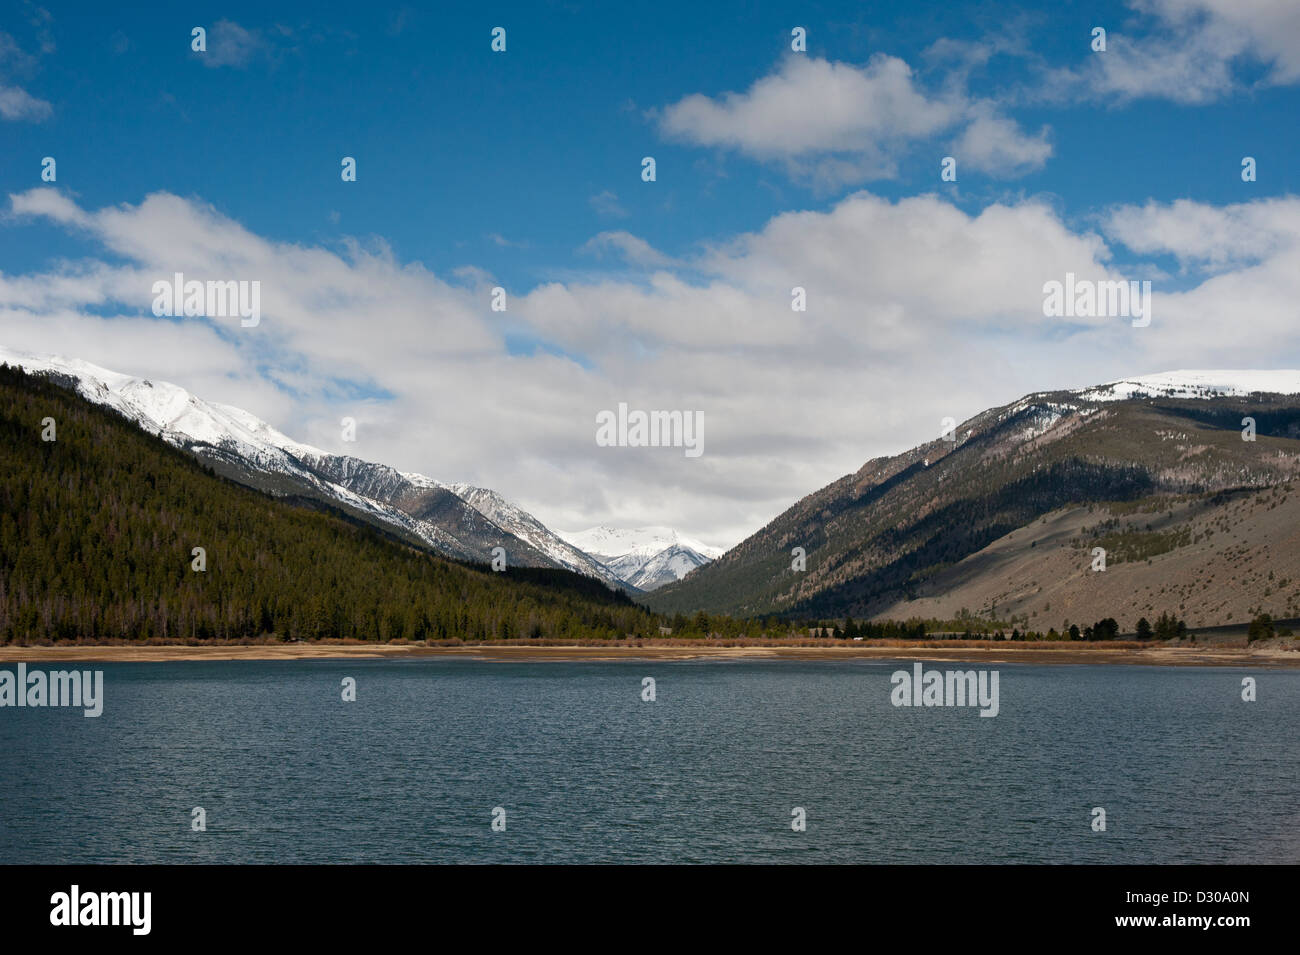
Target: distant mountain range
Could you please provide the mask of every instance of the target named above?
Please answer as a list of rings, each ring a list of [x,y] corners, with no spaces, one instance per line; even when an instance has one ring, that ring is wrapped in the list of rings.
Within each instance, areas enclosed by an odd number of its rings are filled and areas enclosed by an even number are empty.
[[[276,495],[319,500],[447,557],[482,562],[491,561],[493,547],[503,547],[510,566],[562,568],[602,580],[606,585],[634,593],[680,577],[718,552],[702,545],[691,546],[665,528],[648,529],[667,538],[654,553],[632,555],[632,549],[610,556],[623,559],[616,568],[549,530],[544,524],[494,491],[462,483],[445,484],[429,477],[344,455],[335,455],[293,440],[243,409],[204,400],[175,385],[117,373],[84,361],[56,356],[36,356],[0,348],[0,362],[45,374],[93,402],[110,407],[145,430],[196,456],[223,476]],[[632,530],[628,539],[643,543],[656,537]]]
[[[1139,617],[1172,611],[1194,626],[1241,622],[1259,610],[1292,617],[1300,608],[1300,496],[1290,494],[1300,466],[1300,371],[1180,371],[1128,379],[1084,389],[1037,393],[971,418],[950,433],[900,454],[869,460],[857,471],[804,498],[719,559],[644,598],[655,611],[869,618],[953,618],[965,615],[1020,622],[1038,629],[1114,616],[1130,632]],[[1095,547],[1106,551],[1105,570],[1096,569]]]
[[[615,575],[638,590],[647,592],[681,579],[694,570],[721,555],[723,550],[684,536],[667,527],[649,527],[634,529],[618,529],[606,526],[598,526],[579,532],[560,532],[560,536],[574,546],[599,560]]]
[[[244,410],[205,401],[174,385],[122,375],[75,359],[32,356],[0,349],[0,361],[39,373],[120,414],[232,480],[296,502],[319,502],[406,541],[455,559],[488,562],[495,547],[504,547],[510,566],[568,569],[634,595],[656,612],[816,618],[984,618],[1040,629],[1113,617],[1131,631],[1140,617],[1174,612],[1194,627],[1242,622],[1261,610],[1287,617],[1300,615],[1300,499],[1289,492],[1300,469],[1300,371],[1180,371],[1127,379],[1081,389],[1041,392],[977,415],[949,432],[902,454],[880,457],[800,501],[727,553],[663,527],[555,532],[493,490],[435,479],[298,443]],[[1097,569],[1097,548],[1105,551],[1105,570]]]

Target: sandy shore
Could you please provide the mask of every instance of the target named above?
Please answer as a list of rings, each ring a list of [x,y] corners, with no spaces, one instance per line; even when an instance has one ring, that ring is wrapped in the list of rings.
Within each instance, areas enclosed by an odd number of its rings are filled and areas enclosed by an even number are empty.
[[[0,662],[57,663],[61,661],[129,662],[248,661],[441,657],[496,661],[724,660],[736,659],[804,660],[894,659],[980,663],[1091,664],[1300,668],[1300,652],[1268,648],[1255,649],[1172,646],[1129,648],[1068,646],[1064,648],[901,645],[771,646],[650,645],[596,646],[474,645],[426,647],[417,645],[303,643],[247,646],[126,646],[0,647]]]

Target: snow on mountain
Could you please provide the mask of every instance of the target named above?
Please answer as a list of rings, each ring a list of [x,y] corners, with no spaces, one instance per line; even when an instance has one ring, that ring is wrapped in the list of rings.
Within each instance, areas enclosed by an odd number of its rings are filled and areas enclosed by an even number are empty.
[[[48,372],[76,380],[78,392],[88,400],[111,407],[149,431],[175,444],[183,440],[236,450],[245,457],[270,464],[282,464],[286,454],[326,454],[318,449],[298,443],[242,409],[201,400],[178,386],[165,382],[155,382],[117,373],[85,361],[54,356],[36,356],[0,348],[0,362],[23,367],[29,372]]]
[[[34,372],[51,373],[73,385],[86,399],[112,408],[146,430],[211,462],[226,463],[240,475],[249,471],[289,479],[295,494],[305,489],[422,540],[437,551],[462,559],[485,560],[490,546],[505,544],[512,560],[531,565],[558,566],[601,579],[613,587],[622,582],[646,591],[681,578],[724,551],[661,526],[634,528],[594,527],[584,531],[558,534],[492,490],[465,484],[444,484],[426,476],[326,451],[295,441],[245,410],[200,399],[178,386],[118,373],[78,359],[27,354],[0,347],[0,361]],[[1191,399],[1257,393],[1300,394],[1300,370],[1180,370],[1118,380],[1068,393],[1086,402],[1106,402],[1148,397]],[[1032,406],[1037,410],[1021,436],[1025,441],[1051,428],[1066,410],[1088,413],[1089,409],[1054,404],[1046,397],[1060,392],[1029,396],[1006,412],[1014,414]]]
[[[1180,370],[1127,378],[1074,390],[1033,393],[1006,407],[984,412],[1004,418],[1028,412],[1025,429],[1019,435],[1021,441],[1029,441],[1050,430],[1066,416],[1078,414],[1085,417],[1098,411],[1097,404],[1154,398],[1204,400],[1227,396],[1247,396],[1254,393],[1300,394],[1300,370]]]
[[[666,584],[680,579],[693,570],[709,562],[709,558],[683,545],[672,545],[648,556],[634,553],[605,559],[605,566],[621,580],[643,591],[650,591]]]
[[[684,545],[672,545],[640,563],[639,567],[626,567],[625,581],[643,591],[651,591],[664,585],[681,579],[694,570],[710,562],[709,558]]]
[[[534,517],[508,501],[495,491],[466,484],[452,484],[448,488],[491,521],[538,550],[559,565],[574,571],[599,578],[616,587],[621,579],[610,571],[603,563],[553,532]]]
[[[464,484],[446,485],[423,475],[328,452],[297,442],[245,410],[202,400],[176,385],[124,375],[78,359],[25,354],[0,347],[0,361],[33,372],[47,372],[74,383],[79,394],[91,401],[112,408],[147,431],[199,456],[263,474],[280,476],[379,521],[400,528],[444,554],[463,559],[487,560],[487,547],[504,544],[512,559],[528,565],[550,564],[595,577],[614,587],[621,581],[600,562],[560,538],[535,518],[493,491]]]
[[[1284,394],[1300,394],[1300,370],[1180,370],[1118,380],[1074,392],[1082,398],[1093,401],[1113,401],[1144,397],[1181,398],[1191,399],[1221,396],[1243,396],[1258,392]]]
[[[579,532],[559,532],[565,540],[594,557],[623,581],[643,591],[648,591],[683,577],[689,572],[721,555],[723,550],[684,536],[667,527],[650,527],[627,529],[598,526]]]
[[[634,554],[650,557],[673,545],[685,546],[711,559],[719,557],[724,549],[711,546],[680,534],[671,528],[658,526],[626,529],[602,525],[578,532],[558,532],[563,539],[593,556],[614,558]]]

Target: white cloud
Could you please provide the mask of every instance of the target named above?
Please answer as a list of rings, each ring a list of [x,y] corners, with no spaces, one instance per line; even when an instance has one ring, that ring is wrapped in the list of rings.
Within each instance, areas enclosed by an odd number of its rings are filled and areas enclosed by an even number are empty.
[[[892,202],[862,191],[821,212],[789,212],[682,262],[657,262],[650,274],[577,278],[512,292],[507,314],[490,312],[491,276],[473,267],[449,280],[399,260],[381,243],[324,248],[266,240],[201,203],[158,193],[137,204],[85,210],[55,190],[37,189],[12,197],[8,229],[35,215],[101,243],[103,257],[55,264],[38,274],[0,275],[0,326],[5,346],[36,352],[70,353],[108,367],[177,382],[212,400],[242,406],[301,440],[435,476],[493,486],[553,526],[668,524],[725,545],[759,528],[791,502],[879,455],[937,436],[941,417],[964,417],[1034,390],[1085,385],[1166,367],[1294,366],[1300,355],[1293,303],[1300,299],[1300,210],[1293,199],[1220,208],[1192,204],[1115,209],[1104,220],[1104,235],[1144,255],[1176,255],[1200,272],[1184,293],[1156,293],[1152,325],[1138,330],[1125,321],[1068,324],[1042,317],[1042,284],[1070,272],[1092,278],[1145,278],[1117,264],[1103,235],[1073,230],[1044,202],[993,203],[972,215],[933,195]],[[153,318],[150,283],[176,270],[196,279],[260,279],[263,323],[245,330],[235,321]],[[689,460],[676,449],[600,448],[594,442],[595,414],[622,401],[646,409],[702,411],[705,419],[705,455]],[[595,244],[646,257],[655,250],[628,233],[606,233]],[[1215,246],[1245,238],[1263,232],[1245,256],[1225,257]],[[337,421],[348,414],[361,423],[356,445],[340,444]],[[542,345],[526,354],[506,346],[507,330]],[[808,312],[791,312],[790,289],[807,288]]]
[[[16,216],[42,216],[64,225],[89,226],[92,220],[79,206],[64,194],[54,189],[38,189],[10,196],[11,204],[10,213]]]
[[[778,72],[757,80],[745,94],[727,93],[718,101],[696,93],[665,109],[661,123],[664,132],[704,146],[732,146],[758,158],[793,157],[812,153],[868,150],[885,136],[909,139],[929,135],[954,122],[955,106],[927,98],[914,84],[912,71],[903,60],[879,54],[862,68],[805,56],[786,57]]]
[[[260,31],[248,29],[233,21],[223,19],[215,22],[208,31],[206,53],[196,53],[206,67],[215,68],[225,66],[240,68],[247,66],[254,57],[269,47]]]
[[[16,121],[23,120],[40,121],[49,117],[52,113],[52,107],[50,103],[32,96],[23,88],[12,86],[0,86],[0,116],[7,120]]]
[[[1286,0],[1130,0],[1139,18],[1108,31],[1106,52],[1091,53],[1078,68],[1058,72],[1049,84],[1057,95],[1075,95],[1081,87],[1095,97],[1123,100],[1151,97],[1189,104],[1209,103],[1244,87],[1243,66],[1263,71],[1256,81],[1261,85],[1289,85],[1300,81],[1300,5]]]
[[[1166,292],[1156,297],[1154,319],[1143,340],[1147,350],[1164,358],[1164,368],[1194,364],[1212,367],[1295,367],[1300,338],[1294,303],[1300,300],[1300,198],[1286,197],[1218,207],[1185,200],[1119,208],[1108,214],[1104,229],[1116,241],[1145,255],[1172,255],[1195,282],[1184,290]]]
[[[1196,269],[1215,271],[1252,265],[1295,248],[1300,238],[1300,199],[1289,197],[1268,199],[1219,207],[1184,199],[1166,203],[1149,202],[1142,206],[1125,206],[1110,210],[1105,219],[1105,232],[1142,255],[1173,255],[1185,270]]]
[[[899,155],[912,145],[969,125],[958,144],[971,147],[970,166],[994,174],[1019,174],[1042,166],[1052,151],[1044,130],[1035,138],[1022,133],[1015,122],[999,115],[992,101],[971,98],[956,88],[932,95],[920,86],[906,61],[880,53],[862,67],[799,55],[786,57],[777,71],[758,80],[744,93],[729,92],[716,99],[695,93],[665,108],[658,121],[663,135],[702,146],[734,149],[756,160],[781,162],[792,175],[827,187],[895,176]]]
[[[981,111],[966,128],[953,146],[953,155],[959,158],[962,166],[991,174],[1010,177],[1020,175],[1042,167],[1053,152],[1048,140],[1046,127],[1034,136],[1024,133],[1015,122],[987,111]]]
[[[647,241],[622,230],[602,232],[586,242],[579,250],[586,253],[601,255],[608,249],[617,252],[630,264],[646,268],[660,268],[675,265],[675,260],[653,248]]]
[[[7,32],[0,31],[0,118],[11,121],[25,121],[40,122],[52,115],[53,109],[49,102],[34,96],[17,82],[24,82],[38,72],[43,57],[53,52],[55,48],[49,29],[52,22],[52,16],[42,8],[28,6],[28,23],[35,28],[38,53],[30,54]]]
[[[625,218],[628,214],[619,202],[617,194],[610,190],[603,191],[590,197],[589,203],[598,215],[613,218]]]
[[[1300,6],[1288,0],[1145,0],[1135,6],[1154,12],[1173,28],[1198,28],[1201,33],[1217,40],[1221,54],[1248,57],[1268,68],[1267,83],[1288,84],[1300,81]]]

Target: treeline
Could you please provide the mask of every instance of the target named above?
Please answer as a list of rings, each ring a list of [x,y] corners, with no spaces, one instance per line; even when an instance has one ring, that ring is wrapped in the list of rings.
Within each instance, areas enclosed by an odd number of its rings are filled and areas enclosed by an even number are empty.
[[[843,622],[809,621],[806,625],[808,634],[843,639],[938,639],[1036,641],[1096,641],[1119,640],[1122,636],[1117,620],[1108,617],[1083,627],[1066,622],[1059,631],[1055,627],[1042,631],[977,619],[963,614],[955,621],[913,619],[905,622],[889,621],[857,624],[850,616]],[[1188,632],[1185,622],[1169,613],[1162,613],[1153,626],[1145,617],[1138,621],[1136,634],[1128,638],[1140,640],[1165,640],[1185,637]],[[1266,619],[1252,623],[1252,632],[1259,632],[1257,639],[1272,633],[1271,622]]]
[[[973,634],[968,629],[961,636],[967,639],[1000,639],[1024,641],[1111,641],[1123,638],[1141,641],[1177,639],[1186,636],[1188,632],[1185,622],[1168,612],[1161,614],[1153,626],[1144,616],[1137,622],[1135,634],[1129,635],[1122,634],[1119,623],[1113,618],[1107,617],[1082,627],[1067,621],[1059,631],[1053,627],[1045,631],[1027,629],[1023,631],[1016,627],[1005,628],[1000,626],[990,630]]]
[[[174,641],[346,638],[373,640],[609,639],[658,635],[657,619],[623,595],[568,572],[513,569],[497,575],[485,567],[455,563],[407,546],[338,515],[293,506],[227,480],[124,419],[44,379],[0,365],[0,642],[39,640],[156,639]],[[205,550],[206,570],[194,570],[195,547]],[[51,418],[55,441],[41,440]]]
[[[717,639],[742,639],[752,637],[802,638],[806,637],[846,639],[920,639],[926,636],[925,624],[916,620],[855,623],[851,618],[844,622],[811,618],[789,618],[774,616],[759,618],[739,618],[699,611],[692,615],[675,614],[663,621],[674,636],[695,637],[709,637]]]

